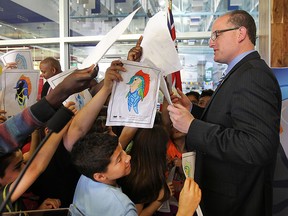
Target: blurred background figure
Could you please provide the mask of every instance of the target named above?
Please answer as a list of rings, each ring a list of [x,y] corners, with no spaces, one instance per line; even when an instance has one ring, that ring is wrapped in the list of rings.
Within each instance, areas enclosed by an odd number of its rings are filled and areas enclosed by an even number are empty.
[[[205,108],[210,100],[212,95],[213,95],[214,91],[211,89],[206,89],[208,90],[203,90],[201,94],[199,99],[198,106],[203,107],[201,108]]]
[[[42,74],[41,74],[44,79],[46,80],[62,72],[61,66],[59,61],[56,58],[52,57],[48,57],[41,61],[39,67]],[[49,93],[50,89],[50,84],[46,81],[43,86],[41,94],[41,98],[45,96]]]
[[[196,91],[191,91],[187,93],[186,94],[186,95],[193,104],[198,104],[200,96],[200,94]]]

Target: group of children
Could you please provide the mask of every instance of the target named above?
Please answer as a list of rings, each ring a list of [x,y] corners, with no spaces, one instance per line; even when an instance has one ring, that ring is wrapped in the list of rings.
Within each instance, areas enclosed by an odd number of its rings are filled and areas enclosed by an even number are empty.
[[[53,133],[42,147],[19,183],[6,206],[5,212],[19,210],[18,203],[22,194],[31,186],[48,165],[60,142],[63,141],[64,146],[70,153],[72,162],[81,175],[75,190],[74,197],[69,209],[71,215],[152,215],[175,193],[173,183],[166,183],[167,171],[167,162],[166,158],[169,135],[161,123],[156,122],[152,129],[141,129],[124,127],[119,138],[113,133],[99,133],[93,126],[103,106],[111,92],[113,83],[123,81],[119,71],[126,71],[121,61],[117,60],[112,62],[106,72],[103,86],[92,99],[89,103],[85,105],[59,133]],[[22,151],[14,150],[0,157],[0,178],[1,190],[5,195],[13,188],[16,180],[24,166]],[[181,190],[179,198],[178,216],[193,214],[201,199],[201,190],[193,179],[187,178]],[[138,60],[142,50],[139,43],[128,53],[128,60]],[[50,199],[43,208],[56,208],[61,205],[60,200]],[[68,104],[68,108],[75,111],[74,103]],[[125,149],[130,149],[130,153],[126,153]],[[1,204],[6,196],[2,196]],[[92,67],[86,70],[92,71]]]

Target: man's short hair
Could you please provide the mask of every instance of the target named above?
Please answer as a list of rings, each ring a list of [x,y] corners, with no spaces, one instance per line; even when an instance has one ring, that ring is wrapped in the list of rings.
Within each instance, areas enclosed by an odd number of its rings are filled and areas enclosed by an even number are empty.
[[[243,10],[234,10],[230,12],[227,14],[231,17],[227,21],[235,25],[235,27],[239,27],[243,26],[247,29],[247,33],[250,40],[253,44],[254,46],[256,43],[256,26],[254,18],[247,12]]]
[[[56,58],[52,57],[48,57],[46,58],[39,63],[42,64],[48,64],[52,67],[56,69],[57,73],[60,73],[62,71],[60,63]]]

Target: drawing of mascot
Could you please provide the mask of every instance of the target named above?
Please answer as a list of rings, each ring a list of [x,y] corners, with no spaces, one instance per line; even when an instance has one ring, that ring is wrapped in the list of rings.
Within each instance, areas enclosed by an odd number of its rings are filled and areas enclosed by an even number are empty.
[[[131,77],[129,82],[126,84],[130,85],[130,89],[126,96],[127,99],[128,97],[128,109],[130,113],[132,106],[134,111],[137,114],[139,114],[138,105],[141,99],[142,102],[144,98],[145,98],[149,91],[150,82],[150,78],[149,74],[145,73],[141,70]]]

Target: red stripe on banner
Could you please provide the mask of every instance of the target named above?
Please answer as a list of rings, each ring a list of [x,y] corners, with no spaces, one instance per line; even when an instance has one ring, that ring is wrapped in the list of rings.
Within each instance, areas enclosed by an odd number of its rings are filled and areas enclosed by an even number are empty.
[[[43,87],[44,81],[42,76],[40,76],[39,79],[38,87],[37,100],[38,102],[41,98],[41,94]]]
[[[175,43],[176,39],[176,30],[175,28],[173,16],[171,8],[172,6],[172,1],[169,1],[169,4],[167,18],[168,26],[172,40],[174,41],[176,50],[177,50],[177,44]],[[174,88],[179,88],[182,92],[182,87],[181,76],[180,71],[175,71],[177,72],[172,73],[171,77],[172,79],[172,86],[176,87]]]

